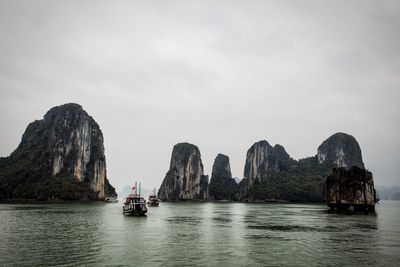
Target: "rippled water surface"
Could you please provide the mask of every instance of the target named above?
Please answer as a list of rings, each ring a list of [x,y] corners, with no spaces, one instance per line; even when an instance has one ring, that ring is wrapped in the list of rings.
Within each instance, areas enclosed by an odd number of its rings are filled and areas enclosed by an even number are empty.
[[[63,265],[67,266],[84,265],[119,265],[164,266],[199,265],[213,266],[268,265],[285,265],[300,266],[320,265],[355,266],[398,266],[400,259],[400,202],[385,201],[378,204],[376,215],[359,215],[329,213],[324,205],[295,204],[196,203],[161,203],[159,207],[149,207],[148,217],[123,217],[121,204],[90,203],[82,204],[0,204],[0,265]]]

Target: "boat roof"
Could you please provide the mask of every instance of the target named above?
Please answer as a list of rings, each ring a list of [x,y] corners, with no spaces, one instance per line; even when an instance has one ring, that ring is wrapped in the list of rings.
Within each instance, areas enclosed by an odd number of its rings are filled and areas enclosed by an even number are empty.
[[[125,198],[132,198],[141,199],[145,199],[143,197],[137,194],[130,194]]]

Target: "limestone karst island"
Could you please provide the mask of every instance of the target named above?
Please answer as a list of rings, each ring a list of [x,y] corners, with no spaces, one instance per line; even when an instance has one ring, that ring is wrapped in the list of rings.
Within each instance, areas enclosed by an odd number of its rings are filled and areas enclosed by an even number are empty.
[[[323,142],[317,149],[317,154],[297,161],[291,158],[282,145],[271,145],[265,140],[254,143],[247,151],[243,179],[238,183],[232,178],[229,157],[218,153],[213,164],[211,178],[205,174],[200,151],[197,146],[187,143],[180,143],[174,146],[168,170],[158,192],[158,198],[162,201],[216,201],[275,202],[321,202],[328,201],[328,206],[333,209],[349,209],[373,210],[377,200],[371,173],[365,170],[360,147],[354,136],[343,133],[336,133]],[[0,200],[101,200],[112,197],[117,197],[116,191],[107,178],[106,161],[104,150],[103,136],[99,126],[93,118],[78,104],[65,104],[50,109],[41,120],[37,120],[29,124],[18,147],[7,158],[1,158],[0,173]],[[139,205],[143,200],[137,198]]]
[[[356,140],[353,136],[343,133],[336,133],[323,142],[318,148],[315,156],[302,159],[298,161],[291,158],[282,145],[271,146],[265,139],[255,143],[247,152],[243,178],[238,185],[232,177],[228,155],[218,154],[215,159],[209,184],[209,178],[205,175],[200,152],[197,146],[186,143],[180,143],[174,146],[172,153],[170,166],[158,192],[158,197],[164,201],[191,200],[258,201],[281,202],[322,202],[329,196],[329,207],[336,209],[346,209],[351,206],[357,209],[373,210],[376,200],[376,196],[371,173],[365,170],[360,147]],[[336,180],[330,177],[331,171],[337,178]],[[345,180],[341,180],[341,177],[349,177]],[[327,184],[325,180],[330,176]]]
[[[94,119],[78,104],[66,104],[49,109],[42,119],[30,123],[23,134],[20,144],[8,157],[0,159],[0,200],[20,199],[43,200],[104,200],[107,196],[116,197],[115,189],[109,182],[107,178],[106,161],[102,131]]]

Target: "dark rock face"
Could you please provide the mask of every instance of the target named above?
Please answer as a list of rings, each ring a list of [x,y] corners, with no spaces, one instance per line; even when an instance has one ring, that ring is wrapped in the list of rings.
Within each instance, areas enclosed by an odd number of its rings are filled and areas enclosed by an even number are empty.
[[[214,162],[212,172],[212,176],[211,181],[213,177],[217,178],[228,179],[232,178],[231,170],[230,168],[229,157],[223,154],[218,154]]]
[[[353,166],[357,166],[364,169],[364,164],[362,160],[361,150],[359,144],[353,136],[343,133],[336,133],[323,142],[318,148],[317,153],[317,157],[320,164],[326,161],[332,161],[338,167],[350,168]]]
[[[5,198],[74,199],[86,198],[102,200],[106,196],[116,196],[115,190],[109,183],[106,176],[106,164],[103,141],[103,136],[98,124],[78,104],[67,104],[53,108],[46,113],[43,120],[34,121],[28,126],[17,149],[4,161],[8,162],[0,168],[0,180],[2,185],[0,194]],[[30,185],[35,189],[29,190]]]
[[[200,152],[197,146],[187,143],[180,143],[174,146],[171,158],[170,168],[166,175],[158,192],[158,196],[161,200],[166,201],[189,200],[204,200],[208,199],[208,176],[205,176]]]
[[[355,210],[374,211],[374,207],[377,200],[373,180],[372,173],[356,166],[354,166],[349,169],[343,168],[334,168],[331,175],[327,177],[326,181],[325,190],[327,205],[332,209],[345,210],[351,207]]]
[[[238,186],[236,182],[232,177],[229,160],[228,156],[222,154],[218,154],[214,161],[211,178],[209,189],[210,193],[210,197],[215,200],[232,200],[235,198],[235,194]]]

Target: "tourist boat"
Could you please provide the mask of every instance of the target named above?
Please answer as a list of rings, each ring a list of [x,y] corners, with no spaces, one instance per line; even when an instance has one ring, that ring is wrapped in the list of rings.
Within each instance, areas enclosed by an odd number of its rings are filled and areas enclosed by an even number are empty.
[[[160,200],[157,196],[156,194],[156,190],[154,188],[152,193],[153,194],[149,196],[149,200],[148,202],[149,206],[158,207],[159,205]]]
[[[139,194],[137,194],[137,187],[135,182],[135,186],[132,189],[132,193],[127,196],[124,201],[123,209],[123,213],[124,215],[137,216],[145,216],[147,212],[147,208],[145,199],[144,198],[140,196],[140,184],[139,187]]]

